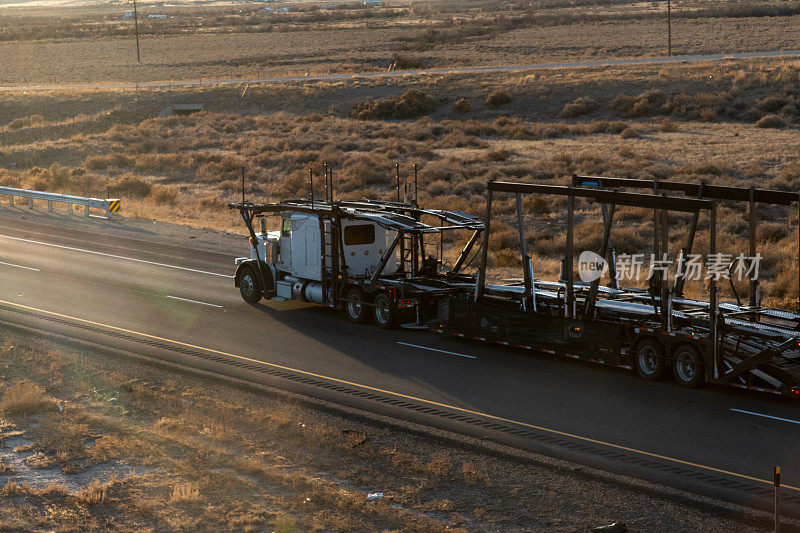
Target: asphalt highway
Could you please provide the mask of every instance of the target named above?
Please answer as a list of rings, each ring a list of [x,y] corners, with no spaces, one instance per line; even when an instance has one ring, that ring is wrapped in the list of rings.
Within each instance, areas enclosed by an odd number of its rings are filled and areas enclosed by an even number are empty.
[[[800,402],[757,393],[714,387],[686,390],[669,381],[650,383],[627,371],[443,337],[429,332],[379,329],[373,326],[349,324],[340,314],[314,306],[266,301],[252,306],[242,301],[232,279],[234,256],[95,234],[89,225],[82,231],[32,223],[21,224],[0,214],[0,324],[11,324],[264,383],[358,408],[564,458],[728,500],[769,509],[773,465],[782,465],[786,512],[800,516]],[[248,253],[243,237],[241,255]]]

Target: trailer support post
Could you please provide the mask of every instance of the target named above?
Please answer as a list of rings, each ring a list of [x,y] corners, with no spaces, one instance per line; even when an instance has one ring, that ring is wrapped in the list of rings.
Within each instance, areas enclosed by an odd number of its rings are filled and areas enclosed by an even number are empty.
[[[714,272],[709,278],[709,330],[710,334],[711,350],[714,366],[713,370],[715,379],[719,379],[722,366],[718,351],[718,322],[717,317],[718,313],[717,302],[717,286]],[[716,260],[716,204],[710,209],[709,240],[709,256]]]
[[[673,291],[676,296],[682,297],[685,283],[685,265],[687,258],[691,253],[699,220],[700,211],[695,211],[692,218],[686,245],[681,251],[678,260],[678,267],[676,273],[675,283],[673,287]],[[698,199],[703,199],[705,182],[701,182],[699,186]]]
[[[480,235],[480,230],[475,230],[467,243],[458,257],[456,262],[451,271],[454,274],[459,272],[466,260],[470,252],[474,245],[477,241]]]
[[[604,242],[606,247],[606,252],[603,257],[607,260],[609,271],[609,287],[616,289],[619,289],[619,282],[617,277],[616,264],[615,265],[616,258],[611,245],[610,233],[608,237]],[[609,216],[609,210],[607,204],[603,203],[601,206],[604,224],[606,223]]]
[[[328,166],[327,162],[325,163],[324,164],[324,201],[327,202],[328,200]]]
[[[400,201],[400,178],[399,163],[395,164],[396,175],[396,179],[397,199],[398,204]]]
[[[481,264],[478,270],[476,279],[475,302],[479,301],[483,297],[485,286],[485,282],[488,259],[488,253],[490,229],[492,203],[493,197],[493,190],[487,189],[487,199],[484,224],[484,235],[482,251]]]
[[[757,205],[755,201],[755,187],[751,186],[749,192],[749,252],[750,258],[747,265],[752,269],[755,261],[756,253],[757,225],[757,213],[756,209]],[[761,304],[758,301],[758,282],[754,272],[751,271],[749,286],[749,307],[757,307]]]
[[[520,241],[520,245],[523,267],[523,275],[525,291],[523,302],[523,309],[527,310],[531,307],[534,296],[534,288],[531,265],[530,259],[527,252],[527,244],[525,234],[524,218],[523,216],[521,194],[517,192],[515,195],[518,229]]]
[[[396,248],[403,236],[403,231],[398,231],[396,235],[391,244],[384,253],[375,271],[370,279],[370,284],[375,284],[377,280],[382,273],[391,256],[393,255]]]
[[[569,318],[574,318],[574,310],[572,309],[574,296],[573,279],[573,235],[574,213],[574,207],[575,199],[572,187],[569,187],[567,221],[566,245],[564,265],[566,285],[565,300],[565,316]]]
[[[598,255],[602,257],[606,257],[608,249],[608,244],[610,240],[610,235],[616,204],[611,204],[608,214],[604,219],[604,231],[602,244]],[[593,318],[595,304],[600,282],[600,277],[599,277],[591,282],[590,292],[586,302],[585,311],[586,318],[590,319]]]

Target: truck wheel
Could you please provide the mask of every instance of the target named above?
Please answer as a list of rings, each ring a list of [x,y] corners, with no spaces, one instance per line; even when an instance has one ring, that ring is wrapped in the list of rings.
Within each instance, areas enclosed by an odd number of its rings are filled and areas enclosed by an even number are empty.
[[[681,345],[674,353],[673,373],[676,380],[681,386],[688,387],[696,387],[703,383],[704,379],[703,363],[702,358],[695,348],[689,345]]]
[[[357,289],[353,289],[347,294],[344,308],[347,319],[351,322],[356,323],[363,323],[366,318],[366,312],[363,295],[361,291]]]
[[[663,348],[660,343],[653,339],[643,339],[636,345],[635,356],[636,369],[641,378],[646,380],[655,381],[662,378],[666,367],[664,357]]]
[[[256,303],[260,301],[262,297],[262,292],[260,283],[253,269],[249,267],[244,269],[240,277],[239,286],[241,295],[244,301],[248,303]]]
[[[394,327],[396,322],[396,310],[392,301],[386,293],[379,293],[374,300],[374,320],[377,326],[384,329],[389,329]]]

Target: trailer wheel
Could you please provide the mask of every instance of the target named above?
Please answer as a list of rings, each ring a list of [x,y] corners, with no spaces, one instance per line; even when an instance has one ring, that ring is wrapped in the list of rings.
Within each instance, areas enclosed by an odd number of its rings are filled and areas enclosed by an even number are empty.
[[[363,323],[366,318],[366,309],[364,303],[364,298],[362,292],[357,289],[353,289],[347,294],[344,308],[347,319],[351,322],[356,323]]]
[[[394,327],[396,323],[396,310],[392,301],[386,293],[378,293],[374,300],[374,305],[373,309],[374,313],[374,320],[377,326],[384,329],[389,329]]]
[[[663,377],[666,367],[663,348],[661,344],[654,339],[647,338],[640,341],[636,346],[636,357],[635,359],[636,369],[640,377],[646,380],[655,381]]]
[[[249,267],[243,270],[240,277],[239,284],[240,292],[243,299],[248,303],[256,303],[260,301],[262,297],[262,290],[258,279],[253,269]]]
[[[675,350],[674,355],[673,373],[677,382],[682,386],[690,388],[699,386],[704,380],[703,364],[702,357],[695,348],[690,345],[682,345]]]

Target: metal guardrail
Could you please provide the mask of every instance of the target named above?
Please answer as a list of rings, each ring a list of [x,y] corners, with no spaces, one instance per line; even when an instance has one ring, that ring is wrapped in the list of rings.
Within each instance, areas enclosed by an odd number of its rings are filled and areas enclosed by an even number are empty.
[[[16,198],[27,198],[29,208],[33,210],[34,200],[44,200],[48,202],[48,211],[53,212],[53,202],[67,203],[68,214],[73,214],[73,205],[80,205],[85,207],[84,212],[86,217],[90,216],[89,208],[93,208],[105,211],[108,218],[112,213],[119,212],[121,204],[120,199],[104,199],[83,197],[61,194],[6,187],[0,187],[0,195],[6,195],[9,199],[9,204],[13,206]]]

